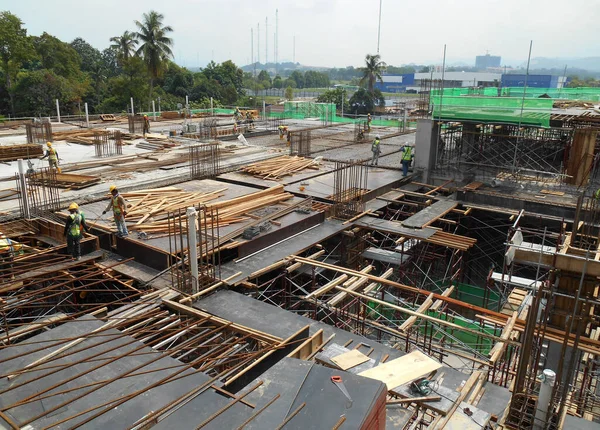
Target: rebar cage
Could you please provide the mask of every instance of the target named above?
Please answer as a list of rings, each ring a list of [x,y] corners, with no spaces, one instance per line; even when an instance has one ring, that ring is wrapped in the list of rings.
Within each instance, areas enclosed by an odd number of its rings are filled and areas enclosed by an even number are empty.
[[[218,142],[195,145],[189,147],[189,157],[190,175],[191,179],[197,179],[214,178],[220,174],[220,150]]]
[[[363,197],[367,191],[368,167],[358,162],[352,160],[349,162],[336,161],[334,176],[334,192],[330,198],[334,201],[333,210],[333,216],[342,219],[349,219],[364,211],[365,204]]]

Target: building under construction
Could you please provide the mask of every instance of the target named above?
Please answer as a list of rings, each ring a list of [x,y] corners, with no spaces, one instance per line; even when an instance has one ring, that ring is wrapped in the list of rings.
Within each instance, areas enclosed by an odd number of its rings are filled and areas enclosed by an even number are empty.
[[[242,111],[243,122],[232,118],[233,110],[166,112],[151,118],[151,133],[142,136],[138,117],[103,116],[9,124],[0,132],[0,233],[0,427],[10,429],[84,428],[271,429],[598,429],[600,425],[600,281],[600,173],[600,116],[591,104],[570,102],[568,93],[539,98],[523,89],[519,97],[477,89],[452,90],[430,81],[412,113],[405,108],[396,119],[339,118],[333,105],[308,102],[287,103],[283,108]],[[91,230],[82,235],[80,260],[68,256],[64,228],[69,204],[76,201]],[[118,235],[112,215],[105,213],[113,184],[126,201],[128,236]],[[58,171],[37,160],[49,140],[62,160]],[[408,176],[402,176],[401,157],[408,144],[416,153]],[[377,134],[382,140],[378,165],[371,165],[371,143]]]

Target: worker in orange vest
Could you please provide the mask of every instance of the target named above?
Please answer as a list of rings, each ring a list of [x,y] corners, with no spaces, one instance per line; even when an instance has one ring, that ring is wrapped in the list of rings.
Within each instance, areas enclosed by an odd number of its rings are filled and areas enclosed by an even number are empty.
[[[125,222],[126,210],[126,203],[124,199],[120,194],[116,186],[112,185],[109,189],[111,196],[110,201],[106,208],[102,213],[103,216],[108,210],[112,209],[115,223],[117,228],[117,236],[122,237],[128,236],[128,232],[127,227]]]

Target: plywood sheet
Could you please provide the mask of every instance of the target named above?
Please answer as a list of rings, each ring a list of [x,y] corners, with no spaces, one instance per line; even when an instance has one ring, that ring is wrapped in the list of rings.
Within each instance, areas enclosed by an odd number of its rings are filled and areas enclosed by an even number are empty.
[[[331,359],[337,366],[343,370],[346,370],[368,361],[369,361],[369,357],[357,350],[352,350],[336,356]]]
[[[388,389],[400,386],[439,369],[442,365],[430,358],[426,355],[419,351],[414,351],[406,355],[362,372],[358,375],[381,381],[387,384]]]

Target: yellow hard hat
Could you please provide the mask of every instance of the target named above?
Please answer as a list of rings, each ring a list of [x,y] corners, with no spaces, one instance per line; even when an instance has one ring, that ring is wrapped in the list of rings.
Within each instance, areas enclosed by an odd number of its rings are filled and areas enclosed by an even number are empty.
[[[110,191],[111,193],[115,190],[117,189],[116,185],[111,185],[109,189],[109,193]]]
[[[51,147],[52,145],[52,143],[50,142],[48,142],[46,143],[48,147]]]
[[[79,207],[77,203],[74,202],[70,204],[68,208],[70,210],[77,210]]]

